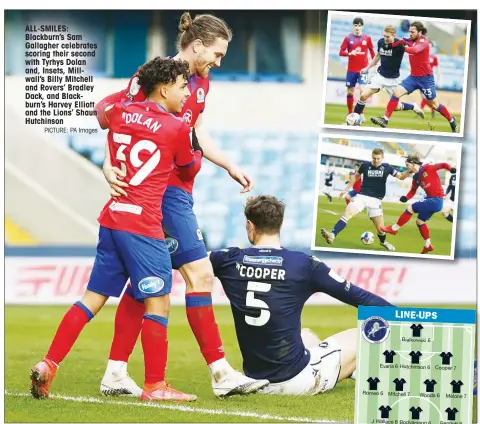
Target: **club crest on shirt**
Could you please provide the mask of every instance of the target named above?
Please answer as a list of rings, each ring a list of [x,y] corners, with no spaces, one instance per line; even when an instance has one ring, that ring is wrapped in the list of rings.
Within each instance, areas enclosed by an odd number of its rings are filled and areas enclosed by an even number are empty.
[[[198,88],[197,93],[197,103],[204,103],[205,99],[205,93],[203,88]]]
[[[171,237],[166,237],[166,242],[169,253],[172,254],[178,249],[179,245],[178,241],[175,239]]]
[[[185,111],[182,117],[183,120],[186,124],[190,125],[192,121],[193,117],[193,112],[189,109]]]
[[[423,178],[425,178],[429,175],[428,174],[427,172],[423,172],[422,174]]]
[[[367,43],[364,39],[362,42],[362,45],[366,45]]]
[[[361,328],[361,332],[364,339],[368,342],[373,344],[377,344],[381,343],[387,339],[389,335],[390,331],[390,326],[388,322],[384,319],[375,315],[374,317],[370,317],[364,321]]]

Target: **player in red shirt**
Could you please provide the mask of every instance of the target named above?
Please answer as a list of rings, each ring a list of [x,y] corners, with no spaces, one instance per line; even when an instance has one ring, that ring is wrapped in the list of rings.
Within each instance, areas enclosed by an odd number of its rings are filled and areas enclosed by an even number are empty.
[[[362,184],[362,177],[361,177],[357,179],[356,178],[352,188],[344,197],[347,205],[351,202],[351,199],[357,195],[360,191]],[[359,163],[354,165],[354,170],[349,173],[349,175],[350,179],[345,183],[348,184],[358,172],[358,171],[360,167]]]
[[[427,103],[432,109],[437,111],[449,121],[452,132],[458,133],[459,129],[455,117],[453,117],[444,105],[440,104],[436,96],[436,88],[432,68],[430,62],[430,47],[429,42],[426,36],[427,30],[422,22],[416,21],[410,24],[409,35],[409,39],[402,39],[393,43],[392,48],[402,43],[405,47],[405,52],[409,54],[410,67],[411,67],[410,75],[394,90],[383,117],[374,117],[370,119],[373,123],[382,127],[386,128],[393,112],[397,107],[400,98],[417,90],[421,90],[427,101]]]
[[[375,57],[375,53],[371,37],[363,33],[363,27],[364,23],[362,18],[355,18],[353,21],[353,32],[347,35],[343,41],[340,48],[339,55],[348,57],[348,63],[346,79],[347,93],[347,105],[349,114],[353,113],[354,97],[354,92],[357,82],[361,84],[367,84],[367,74],[361,74],[361,70],[367,67],[369,63],[368,56],[369,51],[372,59]]]
[[[190,93],[187,84],[189,68],[188,62],[157,58],[144,65],[138,73],[138,80],[145,89],[146,101],[139,103],[124,101],[109,106],[102,111],[102,117],[109,125],[108,141],[112,163],[124,170],[124,180],[130,185],[126,190],[128,196],[108,201],[98,219],[100,226],[96,257],[87,288],[81,300],[75,303],[62,319],[51,345],[44,359],[31,369],[31,393],[36,398],[46,398],[59,366],[73,346],[84,327],[102,308],[110,296],[120,297],[128,278],[132,283],[134,299],[144,301],[145,307],[141,328],[145,367],[145,380],[141,400],[194,401],[196,396],[183,393],[170,387],[165,381],[168,348],[167,331],[169,308],[169,295],[172,284],[170,257],[161,224],[162,215],[161,210],[162,200],[174,163],[180,170],[181,178],[189,178],[199,157],[192,149],[192,131],[188,125],[174,117],[172,113],[179,112]]]
[[[430,55],[429,59],[432,70],[435,74],[435,83],[438,84],[440,80],[441,76],[438,56],[432,53],[434,46],[432,42],[432,41],[429,42],[430,48]],[[422,92],[423,99],[420,107],[423,109],[428,106],[429,108],[427,100],[423,94]],[[430,108],[432,112],[432,118],[436,117],[435,116],[435,110],[434,110]]]
[[[426,222],[432,217],[434,213],[441,211],[443,207],[444,190],[437,172],[442,169],[448,170],[451,174],[456,174],[456,168],[452,167],[447,163],[427,164],[423,165],[418,155],[407,155],[406,162],[407,171],[414,173],[411,189],[406,195],[400,197],[400,201],[405,203],[413,197],[420,186],[425,191],[426,197],[422,200],[408,205],[407,208],[399,218],[396,224],[386,227],[381,227],[384,232],[396,235],[401,227],[409,221],[413,213],[418,213],[416,222],[419,229],[420,233],[425,241],[424,247],[421,253],[425,254],[434,250],[434,246],[431,244],[429,230]]]
[[[162,203],[163,227],[166,234],[173,268],[179,270],[186,283],[186,306],[187,318],[211,374],[213,391],[218,397],[254,393],[269,383],[265,380],[257,381],[249,378],[234,370],[226,360],[212,305],[211,291],[214,279],[213,271],[193,208],[192,194],[194,175],[189,179],[180,178],[179,171],[174,168]],[[211,68],[220,66],[232,36],[231,31],[223,20],[211,15],[198,15],[192,20],[189,13],[184,13],[180,19],[177,59],[187,60],[190,68],[189,86],[191,93],[178,116],[195,129],[199,141],[193,146],[208,159],[229,172],[230,176],[243,186],[242,192],[250,191],[253,186],[252,180],[235,165],[231,163],[223,152],[218,148],[202,125],[202,116],[209,87],[209,72]],[[100,389],[103,395],[140,394],[140,389],[127,373],[127,362],[134,348],[141,326],[145,306],[132,298],[132,289],[129,285],[120,301],[115,318],[115,331],[106,372],[102,380]],[[118,97],[127,98],[133,101],[143,101],[145,94],[135,75],[131,80],[126,91],[119,92],[101,101],[96,109],[100,110]],[[125,185],[119,169],[112,167],[107,156],[104,165],[104,172],[111,187],[113,196],[124,195]],[[100,120],[102,127],[107,126]]]

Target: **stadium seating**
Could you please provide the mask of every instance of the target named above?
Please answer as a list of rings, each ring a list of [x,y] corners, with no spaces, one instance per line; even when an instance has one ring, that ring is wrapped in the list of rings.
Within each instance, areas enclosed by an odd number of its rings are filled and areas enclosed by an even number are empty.
[[[345,76],[344,71],[348,62],[346,57],[340,57],[338,54],[342,42],[346,35],[352,31],[352,26],[350,21],[342,20],[332,20],[329,48],[329,58],[331,62],[342,64],[342,67],[336,66],[329,66],[329,79],[339,78],[343,80]],[[454,56],[442,54],[438,54],[441,74],[441,81],[436,83],[439,89],[455,91],[461,91],[463,87],[465,56]],[[376,42],[383,37],[383,25],[372,23],[365,23],[364,31],[372,38],[375,47]],[[405,78],[409,73],[409,64],[408,60],[405,56],[401,68],[401,79]],[[401,38],[409,35],[404,32],[398,27],[396,37]],[[341,73],[337,70],[344,69]]]
[[[254,194],[273,194],[286,201],[287,205],[283,234],[283,241],[287,246],[310,246],[316,172],[317,134],[311,133],[252,132],[228,131],[213,131],[212,136],[231,158],[242,166],[256,180],[256,188]],[[247,243],[243,213],[243,204],[245,197],[238,194],[240,190],[239,186],[229,178],[225,171],[205,160],[201,171],[196,180],[194,192],[195,210],[210,249]],[[459,230],[463,237],[462,246],[475,245],[475,237],[468,229],[475,219],[475,204],[468,199],[474,199],[475,173],[466,169],[461,178],[463,205],[459,217]],[[104,147],[104,134],[99,134],[96,138],[71,135],[67,142],[73,149],[99,166],[103,163]],[[369,150],[376,147],[385,148],[386,144],[372,140],[366,140]],[[406,153],[411,152],[411,147],[404,143],[396,143],[396,147]],[[475,150],[475,144],[465,143],[468,151]],[[348,140],[348,145],[354,146],[357,140]],[[338,139],[325,139],[325,142],[338,142]],[[294,203],[288,199],[298,199]]]

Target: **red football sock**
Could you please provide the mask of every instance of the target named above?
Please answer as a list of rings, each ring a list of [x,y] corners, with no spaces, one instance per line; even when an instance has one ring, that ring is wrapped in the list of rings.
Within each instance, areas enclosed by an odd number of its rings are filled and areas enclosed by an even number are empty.
[[[427,225],[426,224],[422,224],[417,226],[424,240],[426,240],[430,238],[429,229]]]
[[[436,110],[450,122],[453,119],[450,113],[444,105],[440,104],[437,108]]]
[[[145,385],[161,382],[165,380],[165,373],[167,361],[168,346],[167,333],[168,319],[158,315],[149,315],[145,314],[143,319],[141,339],[144,355],[145,377]]]
[[[119,361],[128,362],[129,357],[132,353],[141,330],[142,326],[143,316],[145,312],[145,307],[143,303],[134,300],[130,283],[121,299],[116,312],[115,319],[114,335],[110,352],[109,359]]]
[[[348,112],[350,115],[353,111],[354,103],[354,99],[353,95],[347,95],[347,102]]]
[[[93,318],[93,314],[80,302],[76,302],[68,311],[64,316],[59,326],[49,349],[45,357],[58,365],[62,362],[71,349],[85,325]]]
[[[401,227],[407,223],[410,219],[412,216],[412,214],[407,210],[405,210],[402,214],[397,221],[397,225],[400,227]]]
[[[424,109],[427,105],[427,100],[424,98],[421,103],[421,109]]]
[[[385,113],[385,117],[390,118],[393,112],[396,108],[398,106],[399,98],[396,97],[392,95],[387,106]]]
[[[186,293],[186,311],[188,320],[207,365],[225,357],[221,339],[215,317],[212,302],[211,293],[206,292]]]
[[[346,203],[347,205],[352,201],[350,199],[346,199]]]

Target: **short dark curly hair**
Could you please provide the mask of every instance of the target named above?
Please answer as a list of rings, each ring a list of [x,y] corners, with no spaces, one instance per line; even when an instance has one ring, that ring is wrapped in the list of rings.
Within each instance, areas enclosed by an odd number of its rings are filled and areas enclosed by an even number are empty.
[[[138,83],[143,89],[148,97],[155,89],[158,84],[168,84],[175,83],[179,75],[183,76],[187,81],[189,76],[189,65],[187,61],[161,58],[162,57],[156,57],[139,68],[137,75]]]
[[[247,219],[253,223],[258,233],[270,235],[275,234],[279,232],[283,222],[285,208],[285,204],[274,196],[264,195],[254,197],[250,197],[247,199],[244,212]]]

